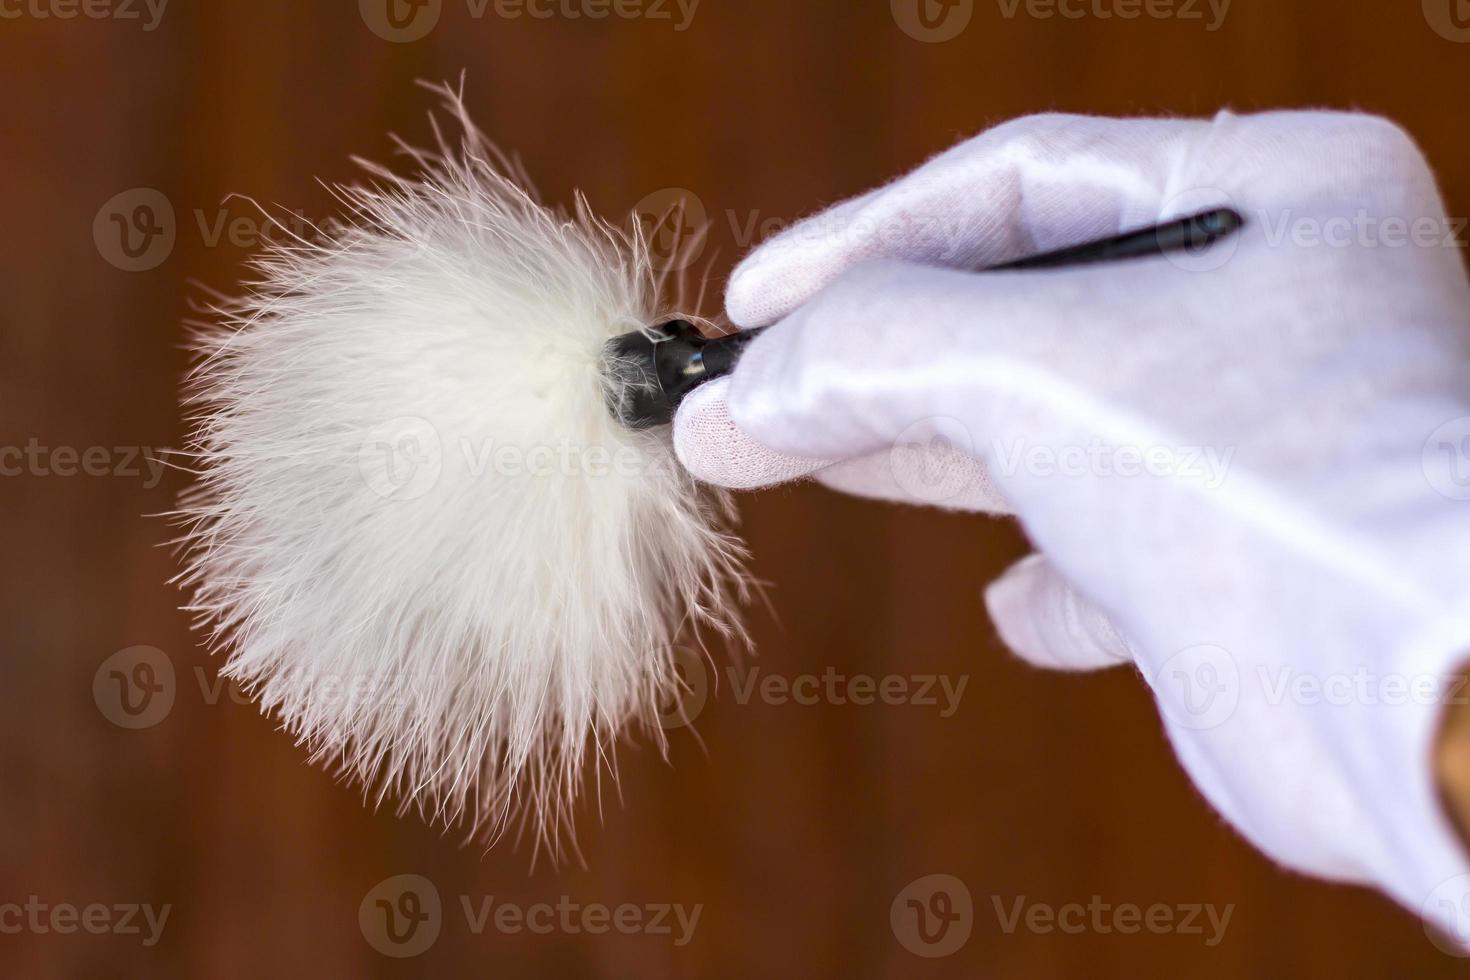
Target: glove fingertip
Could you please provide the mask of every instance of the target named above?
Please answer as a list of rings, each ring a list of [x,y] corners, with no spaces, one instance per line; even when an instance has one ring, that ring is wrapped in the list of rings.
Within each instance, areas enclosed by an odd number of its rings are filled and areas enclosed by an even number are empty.
[[[687,396],[679,407],[673,426],[673,442],[676,456],[687,471],[701,482],[730,489],[748,490],[771,486],[802,478],[827,465],[829,461],[802,458],[783,454],[761,444],[742,431],[731,419],[726,398],[730,383],[729,379],[720,379],[697,388]]]
[[[801,301],[787,278],[765,267],[757,254],[744,261],[733,273],[727,285],[725,299],[726,313],[731,322],[744,329],[751,329],[770,325],[780,319]]]

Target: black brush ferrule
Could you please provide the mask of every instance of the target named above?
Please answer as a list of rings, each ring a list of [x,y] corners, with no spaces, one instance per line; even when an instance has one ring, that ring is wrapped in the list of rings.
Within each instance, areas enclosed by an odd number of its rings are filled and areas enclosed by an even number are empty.
[[[608,402],[615,415],[631,428],[643,429],[671,422],[679,404],[690,391],[707,381],[730,372],[744,349],[759,331],[749,331],[717,338],[706,338],[690,321],[672,320],[647,329],[619,336],[608,342],[604,352],[608,380]]]

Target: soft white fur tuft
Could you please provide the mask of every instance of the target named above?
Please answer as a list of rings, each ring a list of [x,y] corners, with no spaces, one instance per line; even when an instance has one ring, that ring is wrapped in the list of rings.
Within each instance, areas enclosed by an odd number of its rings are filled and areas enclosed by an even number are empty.
[[[198,337],[200,361],[187,383],[199,480],[181,502],[192,608],[229,656],[223,672],[243,685],[320,759],[361,782],[371,795],[492,837],[517,815],[555,849],[563,840],[586,752],[608,762],[618,730],[638,723],[663,744],[656,713],[678,691],[673,642],[688,622],[730,629],[732,601],[743,596],[742,546],[720,529],[729,502],[700,489],[673,459],[667,429],[629,432],[606,409],[601,351],[608,338],[664,319],[645,241],[594,218],[580,198],[572,218],[547,209],[529,195],[466,118],[457,95],[444,91],[465,132],[461,146],[410,152],[420,173],[406,179],[369,164],[375,185],[337,188],[354,219],[349,227],[267,251],[248,297],[225,305]]]

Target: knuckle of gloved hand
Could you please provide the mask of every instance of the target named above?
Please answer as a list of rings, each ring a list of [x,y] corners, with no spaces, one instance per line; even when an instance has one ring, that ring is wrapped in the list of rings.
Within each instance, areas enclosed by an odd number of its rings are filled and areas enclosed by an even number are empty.
[[[1218,115],[1207,138],[1196,146],[1218,148],[1204,167],[1207,181],[1231,193],[1240,209],[1278,221],[1282,212],[1303,213],[1307,210],[1347,206],[1370,216],[1416,218],[1438,209],[1435,183],[1429,163],[1411,135],[1391,119],[1365,113],[1332,111],[1278,111],[1239,116],[1228,112]]]
[[[1361,195],[1368,200],[1401,197],[1405,191],[1416,195],[1433,186],[1432,171],[1424,154],[1412,136],[1399,124],[1384,117],[1361,113],[1341,113],[1329,116],[1327,124],[1302,128],[1300,138],[1311,142],[1302,152],[1304,156],[1321,162],[1323,176],[1330,176],[1336,189],[1344,193]]]
[[[1412,136],[1397,124],[1381,117],[1361,116],[1358,123],[1357,144],[1358,164],[1349,193],[1356,195],[1359,208],[1379,223],[1375,225],[1375,234],[1386,237],[1397,233],[1394,227],[1405,226],[1410,229],[1422,229],[1422,221],[1432,221],[1443,225],[1444,207],[1431,166]]]
[[[1103,119],[1068,113],[1043,113],[1024,116],[996,126],[967,144],[974,154],[992,157],[996,166],[1016,168],[1022,166],[1025,161],[1043,161],[1082,152],[1099,139],[1105,130],[1124,124],[1123,120]]]
[[[1015,141],[1033,141],[1043,134],[1054,133],[1076,127],[1088,118],[1080,115],[1058,112],[1046,112],[1022,116],[1000,123],[981,133],[977,140],[984,139],[1003,144]]]
[[[997,125],[983,134],[999,142],[1041,143],[1071,136],[1089,138],[1095,135],[1101,130],[1123,124],[1125,120],[1109,119],[1066,112],[1045,112],[1022,116]]]
[[[1403,126],[1388,118],[1369,114],[1357,114],[1352,116],[1363,144],[1375,158],[1382,161],[1391,170],[1402,172],[1428,169],[1427,159],[1415,139]]]
[[[928,161],[910,175],[921,179],[930,175],[954,173],[957,179],[973,179],[966,172],[979,161],[984,161],[998,168],[1021,159],[1050,157],[1071,143],[1080,147],[1096,137],[1100,129],[1121,124],[1121,121],[1061,112],[1050,112],[1025,115],[1001,122],[961,141]]]

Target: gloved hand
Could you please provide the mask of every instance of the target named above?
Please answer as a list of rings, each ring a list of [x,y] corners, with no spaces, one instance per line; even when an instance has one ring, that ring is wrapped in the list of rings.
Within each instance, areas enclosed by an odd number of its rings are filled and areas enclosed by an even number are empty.
[[[1470,866],[1438,801],[1430,760],[1448,681],[1470,654],[1470,408],[1470,287],[1431,173],[1410,138],[1384,120],[1349,114],[1293,113],[1196,121],[1114,120],[1052,115],[1017,120],[960,145],[895,183],[790,228],[749,255],[729,282],[727,313],[741,327],[775,324],[752,343],[733,376],[698,389],[681,407],[674,429],[679,458],[702,480],[746,489],[809,476],[842,490],[893,500],[1016,514],[1039,550],[991,586],[986,601],[1004,640],[1039,665],[1083,669],[1133,661],[1154,691],[1172,746],[1201,791],[1243,834],[1282,865],[1335,880],[1374,884],[1470,944]],[[975,274],[965,271],[1223,205],[1235,206],[1249,221],[1243,233],[1200,254],[1050,271]]]

